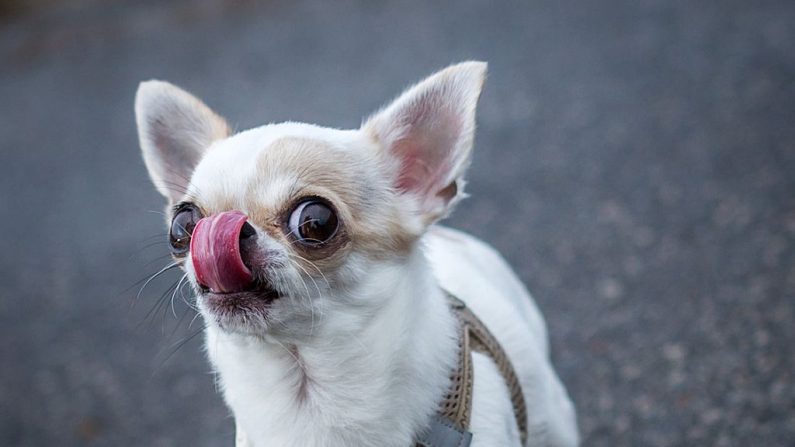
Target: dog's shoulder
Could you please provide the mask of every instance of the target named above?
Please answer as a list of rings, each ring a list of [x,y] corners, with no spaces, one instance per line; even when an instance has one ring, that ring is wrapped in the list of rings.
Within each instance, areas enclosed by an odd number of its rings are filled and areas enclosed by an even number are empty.
[[[425,248],[435,274],[441,286],[465,302],[484,322],[492,331],[505,333],[495,334],[498,338],[509,337],[514,331],[523,332],[530,330],[534,344],[544,353],[548,351],[546,327],[540,312],[526,288],[503,257],[492,247],[484,242],[464,232],[436,225],[427,234],[424,239]],[[506,327],[506,323],[522,326],[522,329]],[[522,337],[527,341],[526,332]]]

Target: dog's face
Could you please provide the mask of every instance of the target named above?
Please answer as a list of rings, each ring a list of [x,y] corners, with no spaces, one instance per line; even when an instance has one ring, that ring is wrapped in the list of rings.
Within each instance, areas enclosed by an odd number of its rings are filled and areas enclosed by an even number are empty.
[[[142,152],[154,184],[169,201],[169,240],[173,257],[181,263],[197,295],[197,303],[209,327],[229,332],[294,339],[321,336],[356,325],[380,304],[368,298],[390,288],[390,274],[398,271],[428,225],[445,216],[462,193],[463,174],[469,162],[473,136],[475,107],[485,73],[485,64],[472,62],[450,67],[416,85],[356,130],[338,130],[297,123],[267,125],[230,136],[224,121],[199,100],[169,84],[152,80],[141,85],[135,102]]]

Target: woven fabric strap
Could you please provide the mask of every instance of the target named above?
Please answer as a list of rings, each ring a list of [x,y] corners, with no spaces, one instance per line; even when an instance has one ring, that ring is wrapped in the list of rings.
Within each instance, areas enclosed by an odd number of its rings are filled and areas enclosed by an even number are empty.
[[[467,434],[471,419],[473,378],[472,350],[489,356],[494,361],[508,388],[521,439],[522,445],[526,443],[528,432],[526,407],[520,383],[513,367],[507,355],[495,337],[473,312],[460,300],[448,293],[448,299],[452,311],[459,321],[458,354],[458,367],[451,375],[450,387],[440,403],[437,420],[447,421],[460,430],[462,434]],[[417,445],[421,447],[449,447],[423,440],[430,438],[426,436]],[[431,428],[432,433],[438,425],[440,429],[448,429],[449,425],[435,423]],[[467,437],[462,435],[462,440]]]

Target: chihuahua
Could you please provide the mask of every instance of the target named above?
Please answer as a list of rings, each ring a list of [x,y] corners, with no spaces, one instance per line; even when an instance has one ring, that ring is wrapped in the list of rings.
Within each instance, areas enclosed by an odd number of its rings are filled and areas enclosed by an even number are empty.
[[[536,305],[509,265],[492,248],[469,235],[436,225],[464,197],[465,171],[470,164],[475,126],[475,110],[487,71],[485,62],[464,62],[444,69],[413,86],[354,130],[341,130],[294,122],[272,124],[233,134],[225,120],[192,95],[168,83],[154,80],[141,83],[136,96],[135,112],[143,158],[155,186],[168,200],[169,249],[195,291],[196,305],[205,322],[206,352],[217,374],[218,385],[236,420],[236,446],[283,446],[308,447],[437,445],[417,440],[432,424],[459,357],[458,322],[446,296],[454,295],[491,331],[510,361],[526,405],[525,435],[521,438],[508,387],[493,358],[480,352],[472,352],[471,412],[468,429],[473,446],[514,446],[523,445],[570,446],[578,444],[575,411],[550,362],[546,326]]]

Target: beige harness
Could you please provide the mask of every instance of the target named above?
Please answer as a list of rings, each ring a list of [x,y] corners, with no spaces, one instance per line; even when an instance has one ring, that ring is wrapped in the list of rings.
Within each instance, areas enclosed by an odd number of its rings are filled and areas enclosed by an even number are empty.
[[[417,443],[417,447],[467,447],[471,441],[472,435],[468,431],[471,416],[473,381],[472,351],[486,354],[494,361],[508,388],[522,444],[526,442],[528,433],[526,407],[520,383],[509,358],[497,340],[480,320],[462,301],[447,292],[448,299],[451,309],[459,322],[459,352],[458,367],[451,375],[450,387],[441,402],[437,415],[429,431],[421,436]]]

